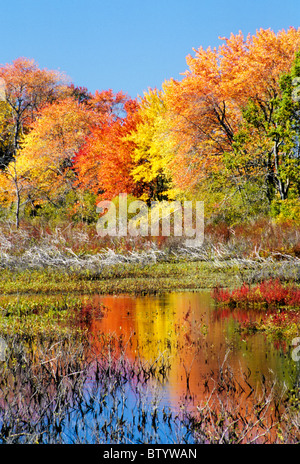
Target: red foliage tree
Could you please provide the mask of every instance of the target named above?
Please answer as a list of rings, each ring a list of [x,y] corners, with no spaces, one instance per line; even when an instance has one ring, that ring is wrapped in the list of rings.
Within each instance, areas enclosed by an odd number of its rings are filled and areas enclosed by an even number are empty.
[[[138,118],[138,105],[137,101],[126,97],[123,93],[119,93],[114,96],[110,90],[105,92],[96,93],[91,102],[89,102],[94,111],[99,112],[98,122],[91,132],[84,145],[77,154],[74,160],[74,166],[77,173],[79,187],[84,190],[92,190],[100,199],[111,199],[120,193],[130,193],[137,196],[142,188],[135,183],[131,174],[133,166],[132,154],[134,147],[134,143],[126,140],[126,137],[136,126]]]

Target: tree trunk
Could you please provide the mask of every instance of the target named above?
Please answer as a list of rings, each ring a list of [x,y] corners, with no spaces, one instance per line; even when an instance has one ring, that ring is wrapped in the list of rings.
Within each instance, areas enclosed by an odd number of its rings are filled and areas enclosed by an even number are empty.
[[[16,219],[15,221],[16,229],[20,228],[19,227],[19,223],[20,207],[20,193],[17,189],[16,209]]]
[[[274,179],[276,184],[275,186],[277,189],[280,195],[281,200],[285,200],[287,198],[289,187],[289,178],[285,184],[280,176],[279,169],[279,156],[278,149],[279,145],[277,141],[274,142],[274,147],[273,152],[274,156],[275,174]]]
[[[18,179],[16,167],[16,159],[14,159],[14,172],[13,179],[15,186],[16,200],[16,204],[15,221],[16,229],[20,228],[19,227],[20,207],[20,199],[21,201],[20,194],[21,190],[18,183]]]

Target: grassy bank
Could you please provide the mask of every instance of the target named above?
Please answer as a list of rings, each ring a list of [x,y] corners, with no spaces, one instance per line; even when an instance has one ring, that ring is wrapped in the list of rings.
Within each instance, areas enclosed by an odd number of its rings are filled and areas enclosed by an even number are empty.
[[[141,264],[119,264],[107,266],[102,269],[92,271],[88,269],[74,271],[70,269],[56,268],[48,268],[29,270],[14,270],[4,269],[0,271],[0,294],[32,293],[36,294],[67,293],[88,294],[92,293],[109,294],[131,293],[136,294],[156,293],[186,289],[196,291],[204,288],[225,287],[232,287],[240,284],[245,281],[253,281],[264,276],[276,276],[281,275],[287,279],[288,275],[284,273],[285,262],[270,265],[258,263],[254,266],[242,266],[234,261],[229,261],[220,266],[213,262],[205,262],[198,261],[194,262],[158,263],[145,265]],[[297,275],[299,271],[298,267],[295,263],[294,269],[289,265],[289,273]]]
[[[1,270],[0,294],[32,293],[36,294],[43,293],[68,293],[87,294],[92,293],[109,294],[132,293],[136,294],[155,293],[184,289],[195,290],[203,288],[212,288],[216,285],[234,285],[237,280],[237,273],[235,267],[230,267],[225,270],[215,267],[212,263],[192,262],[188,263],[161,263],[149,265],[131,264],[123,264],[113,265],[100,271],[92,272],[88,270],[77,272],[68,271],[64,269],[46,269],[18,271]]]
[[[300,282],[300,262],[284,260],[278,262],[270,261],[256,261],[230,260],[218,261],[213,259],[209,261],[191,261],[177,260],[177,262],[159,262],[147,264],[143,263],[123,263],[103,265],[93,269],[89,268],[72,269],[66,266],[56,267],[47,266],[36,269],[0,269],[0,295],[27,293],[41,294],[62,293],[85,294],[95,293],[104,294],[119,294],[123,293],[140,294],[150,294],[180,290],[190,290],[195,291],[206,288],[223,287],[233,287],[238,286],[245,282],[252,283],[271,278],[278,278],[284,281]]]
[[[165,292],[184,289],[191,290],[219,287],[233,287],[274,278],[284,281],[300,282],[299,230],[290,226],[275,225],[267,221],[241,227],[232,228],[222,225],[206,228],[204,244],[197,248],[186,247],[183,241],[177,237],[158,237],[150,240],[145,237],[132,238],[128,237],[115,239],[107,237],[101,239],[97,236],[95,227],[82,224],[60,224],[60,226],[22,224],[19,230],[15,230],[8,224],[0,224],[0,294],[31,293],[35,294],[68,293],[86,294],[93,293],[108,294],[128,293],[139,294]]]

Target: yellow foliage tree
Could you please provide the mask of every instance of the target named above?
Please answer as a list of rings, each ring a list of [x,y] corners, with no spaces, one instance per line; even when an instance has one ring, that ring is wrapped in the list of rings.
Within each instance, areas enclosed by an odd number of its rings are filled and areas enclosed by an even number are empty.
[[[147,186],[142,196],[142,200],[161,199],[172,196],[171,187],[171,179],[168,170],[169,161],[171,157],[168,140],[168,130],[165,119],[166,110],[162,91],[149,89],[148,93],[146,92],[141,100],[138,112],[139,117],[139,121],[136,127],[126,139],[134,142],[134,148],[132,156],[134,161],[134,166],[132,173],[135,182],[144,184]]]
[[[31,191],[38,200],[45,199],[53,202],[67,191],[73,188],[74,178],[73,159],[88,135],[95,120],[93,111],[88,110],[86,106],[76,101],[73,98],[69,97],[65,99],[44,107],[39,116],[33,124],[31,132],[25,137],[22,145],[22,149],[18,157],[18,165],[20,170],[30,179]]]
[[[0,201],[12,199],[15,201],[16,223],[17,228],[19,225],[19,215],[21,203],[21,196],[28,187],[28,182],[27,175],[20,170],[18,158],[20,154],[21,144],[24,134],[28,133],[30,124],[33,122],[43,106],[65,96],[70,93],[66,77],[61,73],[44,69],[40,69],[34,60],[26,58],[19,58],[12,63],[0,66],[0,78],[4,85],[4,92],[3,98],[9,111],[4,124],[10,126],[11,148],[11,161],[8,167],[5,161],[1,167],[5,171],[0,173]]]
[[[25,202],[31,201],[40,203],[46,200],[54,203],[73,187],[74,175],[72,159],[84,141],[94,120],[94,113],[70,97],[69,97],[63,100],[47,105],[41,110],[38,118],[33,122],[30,132],[22,138],[21,146],[14,158],[0,175],[1,189],[2,193],[0,201],[14,201],[16,194],[19,207]]]

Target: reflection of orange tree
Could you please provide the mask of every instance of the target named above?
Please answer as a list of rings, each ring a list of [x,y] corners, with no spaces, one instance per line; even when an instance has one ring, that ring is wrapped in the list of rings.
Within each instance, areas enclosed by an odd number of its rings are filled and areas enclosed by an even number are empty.
[[[135,328],[134,321],[131,316],[135,307],[135,303],[133,299],[128,297],[122,296],[116,297],[95,295],[92,300],[92,304],[104,307],[106,308],[103,317],[97,318],[91,318],[89,321],[88,330],[93,346],[93,352],[97,353],[102,351],[103,347],[104,334],[106,337],[107,343],[111,343],[112,348],[117,349],[119,343],[119,346],[126,349],[126,356],[131,360],[133,360],[135,356],[134,342],[135,338]],[[88,297],[86,304],[87,304],[91,301]]]
[[[170,294],[156,297],[152,296],[134,299],[124,296],[112,297],[98,297],[102,303],[110,309],[102,320],[92,320],[89,331],[97,341],[97,333],[113,334],[118,340],[122,336],[123,348],[125,345],[127,358],[133,360],[138,357],[148,364],[159,364],[163,361],[170,366],[168,378],[171,397],[184,397],[188,386],[191,391],[198,391],[201,381],[199,374],[199,353],[201,348],[201,356],[208,357],[204,341],[204,333],[206,329],[205,319],[199,315],[199,309],[203,314],[207,306],[207,299],[203,300],[199,308],[198,296],[194,296],[189,303],[184,294]],[[102,349],[102,343],[98,343],[98,350]]]
[[[209,308],[211,301],[210,292],[198,294],[175,293],[161,296],[148,296],[141,298],[133,298],[129,296],[117,296],[97,297],[102,304],[109,308],[103,319],[91,320],[89,331],[96,341],[100,333],[105,335],[93,349],[103,350],[103,339],[115,349],[125,349],[126,359],[130,362],[140,359],[148,368],[153,365],[159,371],[158,365],[162,355],[170,364],[167,374],[160,378],[166,383],[170,400],[174,405],[189,399],[195,406],[203,401],[213,390],[216,384],[216,376],[225,358],[228,348],[232,348],[227,360],[236,377],[244,387],[237,392],[237,397],[245,399],[261,379],[262,373],[268,378],[269,368],[276,372],[279,380],[285,380],[289,384],[289,369],[286,369],[286,363],[272,350],[266,350],[262,335],[252,337],[250,343],[236,331],[239,319],[242,313],[237,310],[226,312]],[[245,404],[245,409],[252,400],[251,395]],[[249,384],[244,382],[245,374]]]

